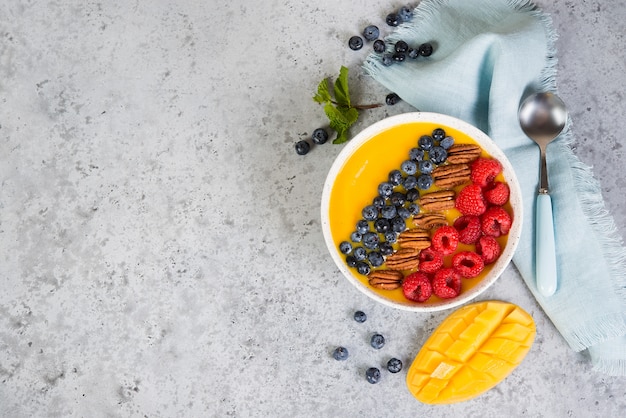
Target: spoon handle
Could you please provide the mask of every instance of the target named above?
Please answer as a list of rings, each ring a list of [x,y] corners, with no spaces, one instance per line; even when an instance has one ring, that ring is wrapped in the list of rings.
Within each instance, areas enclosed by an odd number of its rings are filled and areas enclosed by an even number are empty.
[[[553,219],[552,204],[550,195],[546,193],[541,193],[537,195],[536,208],[536,227],[535,234],[536,256],[536,273],[537,287],[540,293],[546,297],[553,295],[557,287],[557,273],[555,243]]]

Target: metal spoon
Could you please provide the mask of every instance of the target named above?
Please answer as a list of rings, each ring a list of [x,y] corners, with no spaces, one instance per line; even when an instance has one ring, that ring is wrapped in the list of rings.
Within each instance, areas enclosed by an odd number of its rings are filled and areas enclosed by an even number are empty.
[[[546,92],[544,93],[535,93],[524,100],[519,109],[518,115],[521,127],[525,134],[539,145],[541,162],[540,167],[540,184],[536,204],[535,247],[536,253],[536,284],[539,291],[542,295],[548,297],[555,293],[557,286],[557,271],[553,219],[552,204],[548,186],[548,176],[546,162],[546,146],[561,133],[567,122],[568,114],[565,104],[558,96],[552,93]]]

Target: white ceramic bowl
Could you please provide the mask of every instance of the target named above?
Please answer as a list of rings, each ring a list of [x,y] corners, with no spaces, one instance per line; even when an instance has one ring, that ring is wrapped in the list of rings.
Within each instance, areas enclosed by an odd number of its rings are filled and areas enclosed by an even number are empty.
[[[374,300],[395,308],[418,312],[438,311],[455,307],[474,299],[496,281],[510,262],[519,240],[523,219],[520,187],[512,167],[504,153],[487,135],[475,127],[461,120],[438,113],[415,112],[389,117],[370,126],[352,138],[338,155],[329,172],[324,185],[321,204],[321,216],[324,238],[332,258],[343,275],[358,289]],[[423,303],[414,302],[385,291],[380,291],[369,286],[366,278],[347,266],[344,255],[337,249],[342,240],[349,240],[349,234],[361,217],[361,211],[377,194],[377,184],[387,180],[389,171],[400,168],[401,162],[407,159],[409,150],[416,146],[419,136],[431,133],[434,127],[440,127],[453,137],[469,137],[477,143],[491,156],[499,161],[503,168],[503,175],[510,188],[509,204],[513,214],[513,221],[506,243],[498,260],[491,265],[491,269],[483,278],[463,279],[463,291],[454,299],[433,298]],[[401,297],[401,290],[393,290],[399,293]],[[412,226],[409,219],[407,225]]]

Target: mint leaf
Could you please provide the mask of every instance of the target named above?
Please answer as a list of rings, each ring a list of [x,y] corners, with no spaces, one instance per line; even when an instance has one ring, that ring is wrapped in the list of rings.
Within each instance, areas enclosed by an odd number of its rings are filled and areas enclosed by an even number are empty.
[[[349,140],[348,135],[348,130],[346,129],[347,130],[337,131],[337,137],[331,142],[334,144],[341,144],[346,142]]]
[[[340,106],[351,107],[349,92],[348,81],[348,68],[342,65],[339,76],[335,82],[334,87],[334,91],[335,99],[336,103]]]
[[[313,98],[316,102],[321,104],[332,101],[329,90],[328,85],[328,79],[324,79],[319,83],[317,91]]]
[[[353,107],[347,108],[341,107],[337,107],[337,110],[341,113],[343,118],[349,126],[355,123],[358,119],[359,113],[357,109]]]
[[[330,128],[337,132],[337,138],[332,142],[335,144],[340,144],[348,141],[348,131],[351,125],[355,123],[358,118],[358,111],[354,108],[341,108],[333,106],[330,102],[323,108],[330,122]]]

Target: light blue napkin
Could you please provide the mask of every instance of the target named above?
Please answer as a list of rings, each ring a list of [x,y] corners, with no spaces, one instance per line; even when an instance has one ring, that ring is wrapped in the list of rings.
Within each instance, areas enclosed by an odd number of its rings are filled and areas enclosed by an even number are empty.
[[[534,208],[539,178],[539,148],[521,131],[516,114],[521,100],[534,91],[556,91],[556,65],[555,34],[549,17],[527,1],[501,0],[423,0],[415,10],[413,19],[403,24],[386,39],[391,44],[403,39],[412,47],[431,41],[435,52],[429,57],[383,66],[379,54],[371,53],[364,64],[365,71],[384,86],[421,111],[439,112],[460,118],[482,129],[504,150],[514,167],[521,185],[524,204],[523,234],[513,261],[533,294],[571,348],[577,351],[588,349],[594,368],[610,375],[626,375],[626,250],[616,231],[613,218],[606,212],[598,184],[587,167],[573,153],[570,147],[571,132],[568,126],[563,134],[548,147],[548,172],[554,212],[558,273],[558,288],[555,295],[545,298],[536,290],[534,270]]]

